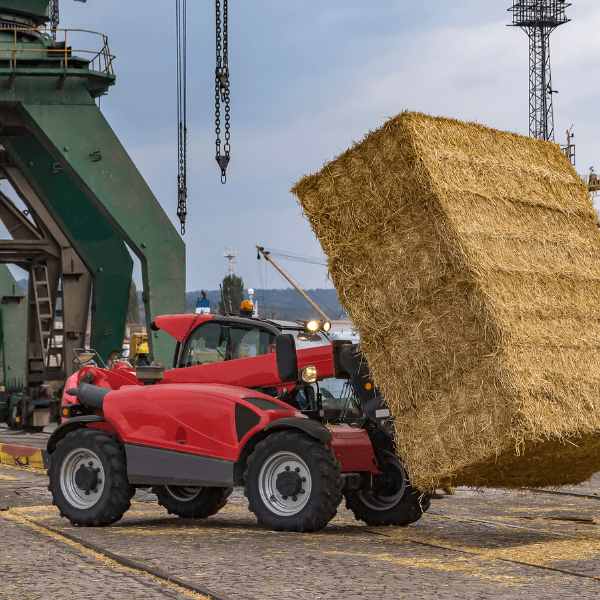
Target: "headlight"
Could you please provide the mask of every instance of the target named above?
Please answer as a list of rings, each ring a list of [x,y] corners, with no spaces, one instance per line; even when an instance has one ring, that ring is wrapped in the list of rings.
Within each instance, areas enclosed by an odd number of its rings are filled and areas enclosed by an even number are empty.
[[[304,327],[307,332],[311,333],[315,333],[319,331],[325,331],[325,332],[329,331],[331,327],[331,323],[329,321],[315,320],[312,320],[305,322]]]
[[[305,328],[306,330],[311,333],[318,332],[320,328],[320,322],[316,320],[311,320],[307,322],[306,321]]]
[[[317,368],[314,366],[307,366],[302,370],[301,374],[301,378],[304,383],[313,383],[317,381]]]

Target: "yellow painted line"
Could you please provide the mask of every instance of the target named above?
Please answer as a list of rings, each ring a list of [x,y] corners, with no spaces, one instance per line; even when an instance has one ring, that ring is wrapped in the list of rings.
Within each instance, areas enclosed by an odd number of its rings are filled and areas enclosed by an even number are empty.
[[[172,589],[178,593],[197,600],[211,600],[208,596],[197,593],[171,582],[166,581],[145,571],[122,565],[97,551],[91,550],[80,544],[68,538],[47,529],[32,522],[21,514],[16,513],[16,511],[12,511],[2,512],[1,517],[5,518],[25,526],[35,531],[62,543],[67,544],[75,549],[92,557],[104,565],[110,568],[141,576]],[[41,508],[45,509],[49,507],[28,507],[29,509]]]

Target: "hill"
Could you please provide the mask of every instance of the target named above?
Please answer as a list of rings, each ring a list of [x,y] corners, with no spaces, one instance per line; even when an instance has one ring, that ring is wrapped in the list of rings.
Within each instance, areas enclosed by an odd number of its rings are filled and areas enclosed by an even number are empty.
[[[306,319],[314,318],[319,316],[304,298],[295,290],[291,288],[277,289],[260,289],[254,288],[254,300],[258,302],[260,316],[264,318],[287,320]],[[341,318],[345,314],[339,303],[335,289],[321,289],[305,290],[306,294],[333,320]],[[186,312],[194,312],[197,299],[201,297],[201,290],[186,292]],[[221,297],[220,290],[209,290],[205,292],[210,302],[212,313],[217,311]],[[27,279],[17,281],[22,290],[27,294]],[[143,321],[143,304],[140,290],[139,295],[140,312]],[[247,288],[244,292],[245,298],[249,298]]]
[[[295,290],[291,288],[277,289],[262,289],[254,288],[254,299],[258,304],[260,316],[265,318],[291,320],[319,317],[316,312],[302,296]],[[332,319],[339,319],[343,311],[338,299],[335,289],[311,289],[304,292]],[[195,308],[196,300],[201,297],[201,290],[186,293],[186,312],[192,312]],[[220,290],[204,291],[210,302],[212,312],[216,312],[221,298]],[[247,288],[244,292],[246,298],[248,298]]]

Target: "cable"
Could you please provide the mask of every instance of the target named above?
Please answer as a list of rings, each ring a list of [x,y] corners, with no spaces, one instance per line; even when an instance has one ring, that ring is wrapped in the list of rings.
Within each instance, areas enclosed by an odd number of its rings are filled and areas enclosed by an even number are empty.
[[[295,254],[279,250],[265,248],[271,255],[288,260],[300,262],[304,262],[309,264],[313,264],[323,266],[327,266],[326,262],[322,259],[305,255]]]

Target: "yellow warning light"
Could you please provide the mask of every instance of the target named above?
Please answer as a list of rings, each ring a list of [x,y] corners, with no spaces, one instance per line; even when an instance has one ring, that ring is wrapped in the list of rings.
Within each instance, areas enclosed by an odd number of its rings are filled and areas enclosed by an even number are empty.
[[[63,408],[62,412],[63,414],[63,415],[67,416],[69,411],[68,412],[68,408]]]
[[[367,390],[371,390],[372,388],[372,384],[369,382],[368,381],[365,385],[365,387]]]

